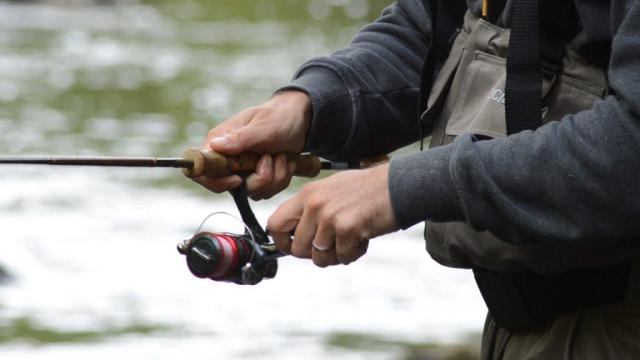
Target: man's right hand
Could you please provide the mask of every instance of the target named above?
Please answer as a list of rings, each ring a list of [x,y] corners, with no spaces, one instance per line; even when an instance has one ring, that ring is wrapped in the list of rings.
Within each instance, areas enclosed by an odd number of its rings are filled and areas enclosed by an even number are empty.
[[[297,154],[302,151],[311,116],[311,104],[309,96],[305,93],[300,91],[283,91],[275,95],[268,101],[262,105],[247,109],[233,116],[209,131],[207,138],[203,146],[203,150],[210,150],[229,155],[234,155],[245,152],[251,152],[262,154],[255,171],[246,178],[246,185],[251,198],[255,200],[269,198],[287,187],[295,170],[295,162],[287,160],[286,153],[293,153]],[[243,181],[237,174],[228,177],[217,179],[208,178],[203,176],[195,179],[201,185],[215,192],[223,192],[239,186]]]

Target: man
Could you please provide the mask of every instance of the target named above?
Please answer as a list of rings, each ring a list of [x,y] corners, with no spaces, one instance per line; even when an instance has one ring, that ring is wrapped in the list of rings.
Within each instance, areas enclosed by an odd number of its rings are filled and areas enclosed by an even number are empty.
[[[640,356],[640,295],[638,274],[640,195],[640,44],[640,3],[636,0],[590,1],[540,1],[538,22],[537,2],[524,0],[479,1],[407,1],[389,6],[378,20],[362,29],[350,46],[327,57],[314,59],[301,66],[291,83],[264,104],[239,113],[210,131],[205,147],[230,155],[248,151],[263,154],[255,172],[244,180],[253,199],[266,199],[288,186],[294,167],[283,154],[311,151],[330,159],[355,160],[385,153],[417,140],[422,129],[431,134],[433,148],[365,170],[344,172],[307,184],[269,218],[268,226],[279,249],[323,266],[350,263],[365,254],[369,239],[427,220],[426,244],[433,257],[446,265],[472,268],[490,311],[483,341],[483,358],[594,358],[632,358]],[[199,178],[201,184],[218,193],[239,186],[243,180],[236,176],[218,180]],[[541,122],[539,128],[512,125],[525,118]],[[416,110],[422,105],[424,124],[417,125]],[[532,102],[525,99],[532,93],[544,95]],[[535,67],[533,80],[526,71]]]

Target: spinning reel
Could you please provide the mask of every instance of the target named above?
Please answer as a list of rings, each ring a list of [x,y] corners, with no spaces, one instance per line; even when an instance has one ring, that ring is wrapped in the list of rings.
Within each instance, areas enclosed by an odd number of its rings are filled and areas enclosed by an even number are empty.
[[[270,241],[269,235],[258,222],[249,204],[245,184],[230,191],[236,205],[240,212],[244,230],[244,234],[237,234],[204,230],[204,225],[212,216],[225,215],[238,221],[238,219],[226,213],[213,213],[205,218],[194,236],[189,239],[180,242],[177,246],[178,251],[186,257],[187,266],[193,275],[200,278],[209,278],[216,281],[224,281],[244,285],[254,285],[265,279],[274,278],[278,270],[277,258],[285,255],[277,251],[274,243]]]
[[[186,256],[187,266],[196,277],[247,285],[254,285],[266,278],[274,278],[277,272],[277,258],[286,255],[277,250],[266,231],[261,227],[249,205],[245,184],[230,191],[236,205],[240,212],[244,229],[242,234],[205,230],[204,226],[208,219],[221,213],[214,213],[205,218],[195,235],[191,238],[180,242],[177,247],[179,252]],[[202,176],[220,178],[234,174],[245,175],[255,170],[260,156],[249,152],[230,157],[216,152],[188,148],[181,157],[169,158],[142,157],[84,156],[0,156],[0,164],[60,165],[69,166],[145,167],[156,168],[164,167],[181,168],[184,175],[192,179]],[[356,162],[341,162],[325,161],[314,155],[308,154],[299,155],[287,154],[288,159],[296,163],[294,176],[315,177],[322,170],[341,170],[365,168],[388,160],[387,156],[379,156]],[[224,213],[228,216],[239,221],[231,215]]]
[[[217,281],[231,282],[243,285],[254,285],[266,278],[274,278],[278,269],[277,258],[287,255],[278,251],[269,237],[268,231],[264,230],[258,222],[248,202],[246,185],[242,185],[230,191],[237,207],[240,212],[243,225],[243,234],[222,232],[217,229],[213,231],[207,231],[202,228],[209,218],[215,215],[224,214],[239,222],[238,219],[226,213],[214,213],[205,218],[193,237],[180,242],[177,247],[179,252],[186,257],[187,266],[193,275],[200,278],[207,278]],[[320,170],[335,170],[360,169],[388,161],[388,157],[384,156],[375,157],[352,163],[343,163],[322,161],[310,155],[303,155],[297,160],[296,175],[312,177],[318,174]],[[256,158],[252,165],[248,166],[244,171],[234,171],[238,175],[248,174],[247,170],[255,168]],[[228,228],[228,223],[222,226]]]

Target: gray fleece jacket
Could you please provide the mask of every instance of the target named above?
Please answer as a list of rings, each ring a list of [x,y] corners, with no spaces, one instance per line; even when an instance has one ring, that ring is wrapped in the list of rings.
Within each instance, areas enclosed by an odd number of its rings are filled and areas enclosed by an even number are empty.
[[[579,25],[577,33],[571,34],[570,43],[584,57],[607,68],[611,95],[595,104],[592,109],[567,116],[560,121],[547,124],[534,131],[526,131],[500,139],[477,141],[471,136],[460,136],[452,144],[393,159],[390,166],[389,187],[392,205],[398,223],[405,228],[424,220],[441,221],[465,221],[479,231],[488,230],[503,240],[516,244],[614,242],[640,235],[640,0],[575,0]],[[331,159],[350,160],[387,152],[418,140],[416,112],[420,98],[420,72],[430,44],[432,23],[427,0],[401,0],[385,9],[378,21],[364,27],[349,46],[327,57],[313,59],[301,66],[289,87],[306,91],[312,99],[313,117],[306,144],[307,150]],[[480,16],[481,0],[468,0],[467,5],[474,14]],[[509,27],[509,10],[494,21],[500,26]]]

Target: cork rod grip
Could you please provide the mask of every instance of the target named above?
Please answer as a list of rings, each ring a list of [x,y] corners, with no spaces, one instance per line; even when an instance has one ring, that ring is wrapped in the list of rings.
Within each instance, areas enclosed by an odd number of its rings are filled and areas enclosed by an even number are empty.
[[[254,171],[260,157],[256,154],[250,153],[245,153],[234,156],[227,156],[214,152],[206,151],[195,149],[188,149],[182,155],[184,159],[193,161],[193,167],[182,169],[184,175],[190,178],[195,178],[204,175],[213,178],[219,178],[228,176],[234,173]],[[320,159],[314,155],[300,155],[288,154],[288,159],[296,161],[296,169],[294,175],[305,177],[313,177],[317,176],[321,169]]]

